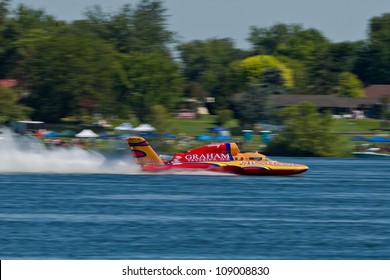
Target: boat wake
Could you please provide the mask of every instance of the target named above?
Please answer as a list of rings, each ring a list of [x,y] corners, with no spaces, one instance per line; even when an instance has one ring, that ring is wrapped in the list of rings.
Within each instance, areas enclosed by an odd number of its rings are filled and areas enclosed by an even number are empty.
[[[80,173],[85,173],[124,174],[141,174],[139,167],[132,161],[130,156],[116,159],[108,159],[104,156],[96,152],[86,150],[76,147],[64,148],[60,147],[48,148],[37,138],[30,136],[16,136],[11,131],[4,129],[0,129],[0,173]]]

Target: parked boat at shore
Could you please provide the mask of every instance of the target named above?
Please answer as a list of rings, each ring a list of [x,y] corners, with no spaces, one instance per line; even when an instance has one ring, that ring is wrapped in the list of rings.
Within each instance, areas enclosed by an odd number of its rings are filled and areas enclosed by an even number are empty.
[[[353,154],[355,157],[364,158],[386,158],[390,159],[390,154],[380,153],[367,151],[365,152],[353,152]]]

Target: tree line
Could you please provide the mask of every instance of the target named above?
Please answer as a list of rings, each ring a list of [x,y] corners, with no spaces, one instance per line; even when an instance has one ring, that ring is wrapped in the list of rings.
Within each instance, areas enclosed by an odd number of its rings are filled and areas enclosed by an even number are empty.
[[[0,121],[6,121],[24,116],[48,122],[58,122],[62,117],[98,114],[128,119],[131,114],[142,121],[151,119],[156,105],[169,113],[174,112],[185,97],[203,101],[207,97],[214,97],[216,102],[208,104],[209,109],[216,114],[233,116],[245,124],[269,117],[271,110],[267,100],[269,94],[337,94],[341,96],[363,96],[363,86],[370,84],[390,84],[390,12],[370,19],[367,40],[352,42],[332,42],[317,29],[305,28],[300,25],[279,23],[269,27],[250,27],[248,39],[251,47],[248,51],[236,48],[231,38],[217,38],[184,42],[178,40],[178,34],[171,30],[167,22],[168,14],[161,0],[141,0],[135,5],[125,4],[115,13],[107,13],[99,5],[89,8],[82,19],[69,22],[59,20],[42,10],[20,5],[10,10],[10,0],[0,0],[0,79],[17,79],[18,85],[17,89],[0,88]]]

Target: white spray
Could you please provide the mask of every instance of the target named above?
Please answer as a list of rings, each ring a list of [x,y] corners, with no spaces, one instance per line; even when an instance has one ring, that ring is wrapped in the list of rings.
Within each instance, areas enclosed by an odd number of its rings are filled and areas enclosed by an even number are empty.
[[[133,162],[126,160],[113,160],[107,161],[105,157],[98,153],[85,150],[77,147],[63,148],[59,147],[47,148],[41,141],[32,136],[16,136],[10,131],[6,129],[0,129],[0,173],[17,172],[36,172],[73,173],[100,173],[123,174],[135,174],[139,173],[139,167]],[[130,153],[128,155],[130,160]]]

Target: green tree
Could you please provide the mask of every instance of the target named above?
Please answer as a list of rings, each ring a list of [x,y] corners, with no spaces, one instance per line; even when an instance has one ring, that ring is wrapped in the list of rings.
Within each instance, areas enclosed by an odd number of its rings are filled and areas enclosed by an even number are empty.
[[[9,6],[10,0],[0,0],[0,27],[2,27],[8,15],[9,11]]]
[[[250,27],[250,34],[248,40],[252,45],[253,53],[256,54],[269,55],[273,55],[277,53],[278,47],[282,44],[287,43],[289,35],[293,32],[300,27],[296,25],[276,24],[268,28],[261,27],[260,28],[253,26]]]
[[[272,110],[269,98],[271,93],[272,93],[272,89],[268,87],[259,87],[258,85],[250,84],[244,92],[240,94],[236,95],[235,100],[234,106],[234,110],[236,118],[240,121],[243,127],[250,127],[257,122],[267,120],[272,116]]]
[[[29,114],[31,113],[32,109],[19,103],[18,91],[12,88],[0,87],[0,123],[5,122],[16,120],[24,119],[28,118]]]
[[[317,53],[314,55],[313,60],[305,61],[306,67],[306,74],[308,83],[305,92],[311,94],[334,94],[340,89],[344,90],[346,86],[345,82],[340,82],[340,78],[345,79],[346,75],[341,73],[352,72],[353,68],[358,56],[358,51],[362,45],[362,42],[341,42],[339,43],[327,43],[322,45],[318,49]],[[357,86],[357,81],[353,81],[350,79],[348,80]],[[355,92],[354,95],[360,95]]]
[[[329,51],[329,48],[325,48],[318,50],[318,52],[313,60],[307,63],[306,67],[306,71],[308,78],[309,83],[306,87],[306,93],[311,94],[323,94],[321,95],[333,94],[337,91],[338,81],[338,71],[336,62],[333,59]]]
[[[90,9],[85,13],[86,19],[75,23],[81,29],[93,32],[103,39],[113,44],[119,52],[123,53],[138,52],[160,52],[165,54],[169,54],[169,45],[174,42],[174,33],[168,30],[166,10],[163,6],[163,1],[141,0],[135,8],[128,4],[123,5],[119,12],[111,14],[104,12],[101,7],[97,5]]]
[[[301,103],[303,104],[287,107],[282,112],[282,116],[284,120],[284,128],[277,137],[272,140],[267,147],[265,153],[272,155],[295,156],[336,156],[339,152],[338,144],[340,143],[338,137],[331,132],[332,119],[329,114],[323,114],[319,113],[317,107],[310,103]]]
[[[173,128],[173,120],[172,116],[164,106],[160,105],[152,105],[150,111],[151,111],[149,119],[151,123],[156,129],[159,133],[171,133]]]
[[[219,109],[221,110],[217,110],[216,119],[217,124],[220,125],[224,126],[225,125],[229,122],[233,120],[234,116],[234,112],[232,110],[228,109]]]
[[[168,45],[174,42],[174,33],[166,29],[168,28],[166,10],[163,6],[162,1],[142,0],[139,4],[134,14],[134,35],[140,48],[138,51],[153,52],[161,52],[167,54],[169,53],[168,49]]]
[[[183,91],[184,96],[188,98],[193,98],[197,100],[205,100],[205,99],[208,95],[208,93],[204,88],[199,82],[195,82],[191,81],[185,84]]]
[[[388,96],[384,96],[380,99],[380,103],[378,107],[378,117],[385,120],[384,123],[388,126],[390,123],[389,124],[390,118],[390,99]],[[387,126],[386,128],[388,128]]]
[[[390,82],[390,13],[386,13],[381,16],[374,17],[370,20],[369,31],[369,39],[366,45],[362,47],[359,53],[359,58],[356,63],[354,72],[358,74],[359,78],[366,84],[389,84]]]
[[[357,55],[357,51],[360,47],[362,43],[355,43],[345,42],[332,44],[329,40],[325,38],[321,32],[315,29],[305,29],[299,25],[276,24],[268,28],[260,28],[252,27],[249,40],[252,44],[252,49],[254,54],[267,55],[272,55],[284,63],[289,68],[293,70],[293,80],[295,83],[295,92],[303,94],[333,94],[338,84],[338,73],[351,71],[355,62]]]
[[[19,39],[27,34],[32,30],[52,30],[65,23],[56,21],[53,17],[45,13],[43,10],[30,8],[20,3],[14,11],[8,12],[8,16],[5,17],[0,25],[0,78],[14,77],[13,71],[18,61],[17,55],[18,55],[15,44]],[[5,7],[7,5],[1,5],[0,7]],[[6,9],[4,8],[3,11],[5,14]]]
[[[293,87],[293,74],[291,69],[290,69],[276,58],[272,56],[266,55],[259,55],[255,56],[249,57],[243,60],[239,64],[239,70],[243,71],[246,78],[247,82],[252,83],[259,83],[260,81],[267,82],[267,84],[273,83],[279,86],[282,84],[287,87]],[[271,79],[271,73],[273,77]]]
[[[1,0],[0,3],[0,78],[2,78],[6,76],[5,72],[6,70],[4,66],[6,62],[6,57],[5,55],[7,51],[8,45],[6,42],[6,37],[4,32],[5,30],[5,23],[9,13],[8,6],[9,8],[9,0]]]
[[[344,72],[340,74],[339,75],[339,88],[338,93],[340,96],[355,97],[364,97],[365,95],[363,88],[363,84],[358,78],[356,75],[348,72]]]
[[[329,53],[332,59],[336,64],[336,68],[338,73],[345,72],[352,72],[356,63],[358,56],[359,51],[364,45],[364,41],[359,41],[355,42],[345,42],[331,43],[329,46]]]
[[[211,39],[203,41],[197,40],[182,44],[177,47],[183,66],[184,75],[190,83],[195,82],[201,86],[208,96],[213,96],[216,100],[216,108],[225,108],[229,105],[231,96],[237,89],[237,81],[231,69],[231,63],[244,57],[245,52],[236,49],[231,39],[225,39]]]
[[[315,54],[321,46],[328,43],[327,39],[316,29],[304,29],[301,25],[293,24],[288,25],[279,23],[267,28],[260,28],[252,26],[250,29],[250,35],[248,40],[252,45],[252,50],[255,55],[274,55],[278,56],[280,55],[299,60],[308,61],[312,60],[314,58]]]
[[[118,112],[117,104],[118,100],[115,88],[123,77],[117,54],[110,45],[93,35],[74,32],[73,28],[64,28],[55,32],[42,34],[36,30],[15,42],[20,58],[19,73],[25,73],[19,76],[25,79],[24,86],[32,93],[26,100],[27,104],[35,108],[34,118],[52,122],[58,121],[62,117],[69,115],[79,115],[81,110],[84,109],[91,113],[113,114]]]
[[[155,105],[161,105],[170,111],[176,108],[176,105],[179,101],[182,93],[183,79],[178,64],[173,61],[170,57],[157,53],[148,53],[140,52],[123,55],[122,62],[123,68],[125,72],[125,76],[127,88],[127,101],[134,111],[140,120],[145,120],[151,112],[151,107]]]

